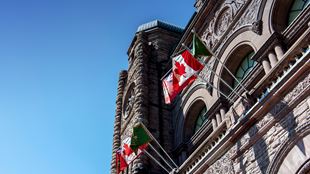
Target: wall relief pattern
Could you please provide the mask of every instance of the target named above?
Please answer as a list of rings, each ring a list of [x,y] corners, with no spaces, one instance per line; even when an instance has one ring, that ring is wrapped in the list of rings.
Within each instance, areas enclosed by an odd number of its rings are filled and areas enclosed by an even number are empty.
[[[261,6],[262,0],[226,0],[219,8],[215,14],[213,20],[211,20],[207,28],[203,33],[201,38],[205,41],[206,45],[210,48],[215,49],[215,52],[219,52],[225,43],[231,35],[241,28],[245,26],[250,26],[255,33],[260,34],[261,32],[261,24],[262,24],[261,20],[257,18],[260,6]]]
[[[248,142],[249,138],[248,134],[253,135],[254,135],[262,128],[279,113],[287,106],[289,105],[286,105],[295,99],[295,98],[299,96],[302,91],[309,87],[310,83],[310,74],[308,74],[305,78],[296,85],[294,89],[293,89],[287,94],[283,97],[283,100],[279,101],[271,110],[271,111],[260,120],[257,123],[255,128],[253,127],[250,129],[246,135],[242,137],[240,141],[241,141],[243,145],[244,143]],[[294,119],[295,118],[289,118],[285,120],[284,120],[283,124],[289,125],[293,125]]]
[[[233,163],[230,157],[232,156],[232,151],[229,151],[224,155],[211,166],[203,173],[206,174],[216,174],[214,173],[223,174],[234,174],[235,172],[234,173]]]
[[[260,35],[262,32],[262,21],[259,19],[257,19],[260,7],[262,3],[262,0],[226,0],[216,11],[213,18],[207,26],[201,37],[205,44],[217,54],[221,51],[224,45],[233,34],[240,29],[246,26],[255,33]],[[212,84],[214,75],[207,71],[206,75],[209,74],[206,79]],[[217,63],[213,63],[209,65],[215,70]]]
[[[260,6],[262,2],[262,0],[249,0],[248,2],[244,4],[244,5],[241,10],[240,8],[240,13],[242,13],[240,17],[237,16],[235,19],[237,19],[230,25],[232,25],[230,30],[223,37],[220,41],[214,48],[215,48],[217,53],[219,52],[230,37],[238,30],[244,27],[249,26],[252,31],[258,34],[260,34],[262,29],[262,23],[260,19],[257,19],[258,14]],[[242,12],[243,10],[243,14]]]
[[[248,0],[226,0],[219,8],[216,12],[214,16],[213,20],[211,20],[207,28],[203,33],[202,38],[206,43],[206,44],[209,48],[213,48],[219,41],[220,39],[232,23],[234,18],[235,18],[237,13],[245,3]]]

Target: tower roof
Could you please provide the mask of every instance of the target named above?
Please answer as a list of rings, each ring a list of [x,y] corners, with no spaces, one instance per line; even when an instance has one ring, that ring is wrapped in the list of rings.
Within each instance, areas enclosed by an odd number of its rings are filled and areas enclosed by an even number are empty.
[[[149,22],[141,25],[138,27],[137,32],[149,30],[154,28],[158,27],[171,31],[180,33],[183,32],[183,28],[179,27],[175,25],[171,24],[158,20],[154,20],[154,21]]]

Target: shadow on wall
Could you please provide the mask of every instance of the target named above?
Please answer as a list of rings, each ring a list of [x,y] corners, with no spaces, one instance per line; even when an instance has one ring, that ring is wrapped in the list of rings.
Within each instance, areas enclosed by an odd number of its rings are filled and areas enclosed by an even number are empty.
[[[270,134],[265,134],[262,138],[260,136],[258,140],[254,140],[256,136],[262,125],[258,123],[254,124],[248,132],[250,139],[256,141],[251,148],[249,149],[253,149],[253,154],[250,154],[248,156],[242,155],[239,158],[240,165],[239,163],[241,173],[246,173],[251,172],[255,173],[259,172],[265,174],[270,163],[270,159],[268,149],[273,148],[273,143],[278,143],[274,141],[279,138],[277,134],[278,133],[276,129],[272,129],[275,131]],[[286,115],[288,109],[289,109],[287,104],[281,101],[281,102],[275,105],[272,109],[265,117],[272,117],[277,120],[277,124],[282,127],[285,132],[282,136],[286,136],[289,138],[293,137],[296,133],[295,129],[297,125],[293,112]],[[298,146],[303,153],[305,153],[305,147],[303,143]],[[237,143],[237,150],[239,151],[242,145],[242,144],[239,140]],[[258,172],[252,163],[256,163],[259,170]],[[248,153],[251,153],[251,150],[249,150]],[[272,131],[271,129],[267,131]],[[269,140],[269,135],[271,137]],[[253,158],[250,156],[253,155]]]

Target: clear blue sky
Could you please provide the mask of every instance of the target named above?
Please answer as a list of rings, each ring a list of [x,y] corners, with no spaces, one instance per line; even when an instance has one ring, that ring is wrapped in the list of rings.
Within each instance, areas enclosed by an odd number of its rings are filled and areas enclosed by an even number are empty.
[[[156,19],[160,19],[184,27],[195,10],[193,6],[194,0],[181,1],[177,0],[125,0],[121,1],[87,0],[11,0],[0,2],[0,174],[108,174],[110,166],[116,91],[119,71],[127,68],[127,59],[126,52],[137,28],[141,24]]]

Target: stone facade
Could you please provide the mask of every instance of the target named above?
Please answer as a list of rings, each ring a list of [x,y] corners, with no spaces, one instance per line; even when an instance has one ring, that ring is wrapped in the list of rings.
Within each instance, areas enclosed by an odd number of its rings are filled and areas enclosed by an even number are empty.
[[[287,17],[292,6],[298,0],[289,0],[285,2],[278,0],[197,0],[195,4],[196,12],[185,30],[157,20],[140,26],[128,50],[129,69],[120,73],[116,106],[111,172],[116,174],[115,157],[115,152],[125,137],[131,134],[132,125],[138,121],[142,121],[179,166],[178,173],[299,173],[310,173],[310,84],[310,6],[305,6],[292,23],[287,23]],[[164,104],[160,78],[171,68],[171,55],[177,54],[182,48],[182,43],[191,46],[193,28],[215,55],[210,57],[205,62],[211,69],[204,68],[200,73],[201,78],[183,90],[176,98],[171,105]],[[153,161],[142,154],[124,173],[166,173]],[[232,86],[235,80],[229,72],[236,73],[241,66],[245,56],[254,51],[251,60],[256,61],[249,71],[242,78],[241,82],[244,87],[238,86],[233,89],[241,96],[236,95],[224,84],[222,80]],[[207,121],[195,132],[194,130],[199,111],[207,107]],[[229,101],[224,95],[229,96]]]

